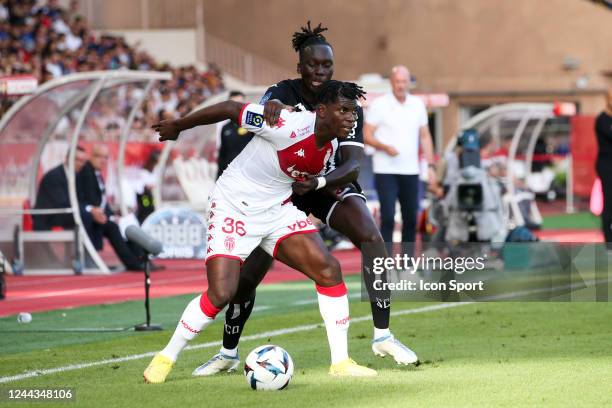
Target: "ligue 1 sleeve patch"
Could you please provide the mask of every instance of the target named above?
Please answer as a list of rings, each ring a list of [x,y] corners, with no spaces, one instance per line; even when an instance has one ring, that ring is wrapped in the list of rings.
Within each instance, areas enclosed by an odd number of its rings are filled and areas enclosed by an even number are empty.
[[[249,111],[246,112],[245,124],[260,128],[262,127],[264,122],[264,118],[262,114],[257,113]]]

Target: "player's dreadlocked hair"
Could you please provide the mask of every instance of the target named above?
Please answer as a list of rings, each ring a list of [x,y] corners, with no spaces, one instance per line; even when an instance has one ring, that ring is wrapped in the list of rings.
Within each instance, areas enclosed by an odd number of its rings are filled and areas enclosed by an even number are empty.
[[[316,96],[316,103],[324,104],[337,101],[340,96],[342,96],[350,100],[356,100],[359,98],[364,97],[366,93],[363,88],[356,84],[351,82],[346,82],[334,80],[329,80],[321,85]]]
[[[313,29],[309,20],[306,27],[301,27],[301,31],[293,33],[292,42],[292,46],[296,52],[301,53],[307,47],[311,45],[315,45],[319,44],[326,45],[331,47],[331,45],[327,42],[325,37],[321,33],[329,29],[322,27],[321,23]]]

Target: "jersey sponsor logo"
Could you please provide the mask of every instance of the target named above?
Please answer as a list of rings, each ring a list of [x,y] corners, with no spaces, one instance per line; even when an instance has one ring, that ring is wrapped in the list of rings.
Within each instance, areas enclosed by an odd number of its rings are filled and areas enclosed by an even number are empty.
[[[245,121],[246,124],[249,125],[260,128],[262,127],[264,122],[264,118],[262,114],[257,113],[249,111],[247,111]]]
[[[275,128],[279,129],[283,127],[285,125],[286,121],[286,120],[281,117],[279,117],[277,123],[274,127]]]
[[[235,246],[235,238],[231,236],[229,236],[225,238],[224,245],[226,250],[231,253],[234,250]]]
[[[311,128],[310,126],[306,126],[306,127],[299,129],[298,128],[298,133],[299,137],[302,137],[311,132]]]
[[[293,179],[300,180],[304,180],[308,174],[307,172],[303,172],[293,169],[295,168],[295,164],[287,168],[287,172]]]
[[[290,136],[290,138],[296,138],[297,136],[295,132],[293,130]]]
[[[299,220],[294,223],[293,225],[287,227],[293,232],[298,230],[302,230],[306,228],[310,225],[311,226],[313,225],[311,220],[308,218],[304,220]]]
[[[305,157],[305,152],[303,148],[302,148],[297,151],[293,153],[295,154],[299,157]]]

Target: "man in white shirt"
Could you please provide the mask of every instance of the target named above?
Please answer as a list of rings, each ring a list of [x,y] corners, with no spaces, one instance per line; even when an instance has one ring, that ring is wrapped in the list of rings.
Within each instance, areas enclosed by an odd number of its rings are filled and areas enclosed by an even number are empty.
[[[433,171],[433,146],[428,126],[428,118],[425,106],[421,99],[409,94],[410,73],[405,66],[396,66],[392,68],[390,79],[392,92],[373,101],[365,116],[364,137],[365,143],[374,147],[376,151],[373,156],[373,170],[375,177],[375,185],[380,202],[381,232],[384,241],[389,243],[393,241],[394,222],[396,201],[399,199],[402,215],[402,242],[410,243],[415,241],[418,206],[419,178],[419,146],[423,151],[424,155],[429,164],[429,183],[435,181],[435,175]]]

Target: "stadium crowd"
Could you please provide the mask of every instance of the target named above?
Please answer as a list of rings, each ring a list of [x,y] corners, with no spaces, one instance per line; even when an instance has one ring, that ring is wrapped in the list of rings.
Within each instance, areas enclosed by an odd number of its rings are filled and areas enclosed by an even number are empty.
[[[0,0],[0,76],[27,74],[33,75],[42,83],[64,75],[78,72],[120,69],[168,71],[173,73],[173,79],[161,84],[143,108],[143,113],[136,121],[135,127],[141,126],[145,128],[147,123],[152,123],[162,118],[184,115],[209,97],[223,90],[224,86],[219,70],[212,64],[207,71],[202,71],[191,65],[178,67],[157,61],[145,51],[127,44],[123,37],[107,34],[99,34],[91,30],[85,17],[78,14],[79,0],[72,0],[68,9],[60,7],[57,0],[48,0],[42,5],[35,0]],[[0,107],[0,115],[4,113],[16,99],[4,98]]]

